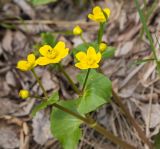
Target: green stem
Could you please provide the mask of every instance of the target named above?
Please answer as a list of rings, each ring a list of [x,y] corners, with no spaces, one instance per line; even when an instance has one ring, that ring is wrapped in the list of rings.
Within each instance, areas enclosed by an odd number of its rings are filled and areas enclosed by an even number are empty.
[[[61,64],[59,64],[60,71],[61,71],[68,80],[72,87],[75,92],[79,95],[81,94],[81,93],[77,87],[74,83],[72,79],[70,77],[66,72]]]
[[[34,69],[31,70],[34,76],[39,84],[39,85],[43,92],[46,98],[48,98],[48,96],[46,90],[45,90],[43,85],[42,84],[42,83],[39,78]]]
[[[85,39],[83,37],[81,33],[80,37],[84,44],[87,45],[87,43]]]
[[[146,9],[147,5],[147,1],[145,0],[143,0],[144,6],[144,11]]]
[[[157,67],[158,73],[160,76],[160,61],[158,59],[157,63]],[[157,36],[156,35],[155,33],[156,40],[159,46],[160,49],[160,43]]]
[[[87,72],[84,82],[82,89],[82,93],[84,90],[86,85],[89,75],[91,69],[88,69]]]
[[[123,148],[124,149],[136,149],[135,147],[129,144],[115,136],[104,128],[98,124],[97,124],[95,120],[91,119],[88,119],[80,115],[79,114],[72,111],[60,105],[55,103],[54,105],[53,103],[53,106],[73,116],[81,120],[88,125],[93,128],[98,132],[103,135],[108,139],[112,141],[113,143],[117,144]],[[44,94],[46,99],[48,99],[48,97],[47,93],[44,88],[39,78],[33,68],[32,71],[32,72],[40,86]]]
[[[156,49],[153,42],[153,39],[147,25],[146,20],[142,11],[140,8],[138,1],[139,0],[134,0],[136,5],[136,7],[138,11],[142,25],[143,25],[144,31],[145,31],[149,41],[153,54],[157,64],[158,64],[158,58],[156,54]]]
[[[98,36],[98,44],[100,44],[101,43],[104,31],[104,27],[105,23],[100,23],[99,27]]]
[[[138,124],[135,120],[130,114],[130,113],[126,107],[125,107],[120,98],[114,90],[112,88],[112,94],[115,101],[120,107],[123,112],[127,118],[133,126],[137,132],[139,136],[142,140],[144,143],[148,145],[150,149],[153,149],[153,146],[148,139],[145,134],[141,129]]]

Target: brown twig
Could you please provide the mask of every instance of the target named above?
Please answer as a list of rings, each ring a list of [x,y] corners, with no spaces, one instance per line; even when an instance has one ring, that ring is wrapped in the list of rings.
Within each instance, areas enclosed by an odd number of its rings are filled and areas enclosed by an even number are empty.
[[[152,144],[146,136],[145,134],[141,129],[138,124],[135,120],[130,114],[129,110],[125,107],[120,98],[114,90],[112,88],[112,93],[114,101],[119,105],[124,114],[128,120],[133,126],[137,132],[140,138],[142,139],[143,143],[147,144],[148,145],[150,149],[153,149],[153,145]]]

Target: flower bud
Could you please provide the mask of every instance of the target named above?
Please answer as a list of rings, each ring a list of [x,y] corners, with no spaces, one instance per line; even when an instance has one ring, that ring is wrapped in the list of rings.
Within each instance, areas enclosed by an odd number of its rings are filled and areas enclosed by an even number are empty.
[[[75,26],[73,30],[73,34],[76,35],[81,35],[83,31],[82,30],[80,27],[81,26]]]
[[[104,52],[106,50],[107,46],[108,45],[104,43],[100,43],[99,48],[100,52]]]
[[[20,90],[19,95],[20,98],[25,99],[29,97],[29,91],[27,90]]]

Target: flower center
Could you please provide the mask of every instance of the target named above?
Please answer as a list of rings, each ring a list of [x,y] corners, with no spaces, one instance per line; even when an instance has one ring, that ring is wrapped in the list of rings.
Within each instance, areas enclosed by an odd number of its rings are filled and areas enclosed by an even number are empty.
[[[57,53],[54,49],[48,49],[47,54],[46,56],[48,56],[46,57],[52,59],[56,57]]]
[[[91,58],[88,58],[87,60],[87,64],[90,65],[92,65],[96,62],[95,59]]]
[[[105,16],[104,16],[103,12],[100,13],[95,15],[95,18],[98,20],[105,20]]]

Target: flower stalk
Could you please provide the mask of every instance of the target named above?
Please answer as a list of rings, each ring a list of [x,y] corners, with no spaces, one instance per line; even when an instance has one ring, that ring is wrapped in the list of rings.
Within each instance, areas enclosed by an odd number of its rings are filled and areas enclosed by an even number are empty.
[[[45,97],[48,98],[48,95],[42,83],[39,78],[34,69],[31,70],[31,71],[36,79],[39,85],[43,92]]]
[[[100,44],[101,43],[104,31],[104,29],[105,23],[100,23],[99,25],[98,38],[98,44]]]
[[[60,70],[68,80],[72,87],[75,92],[79,95],[81,94],[81,93],[77,87],[74,83],[73,81],[66,72],[61,64],[59,64],[59,68]]]
[[[87,46],[87,43],[82,34],[81,33],[80,37],[84,44]]]
[[[91,69],[88,69],[87,72],[84,82],[82,89],[82,93],[83,92],[86,86],[89,75]]]

